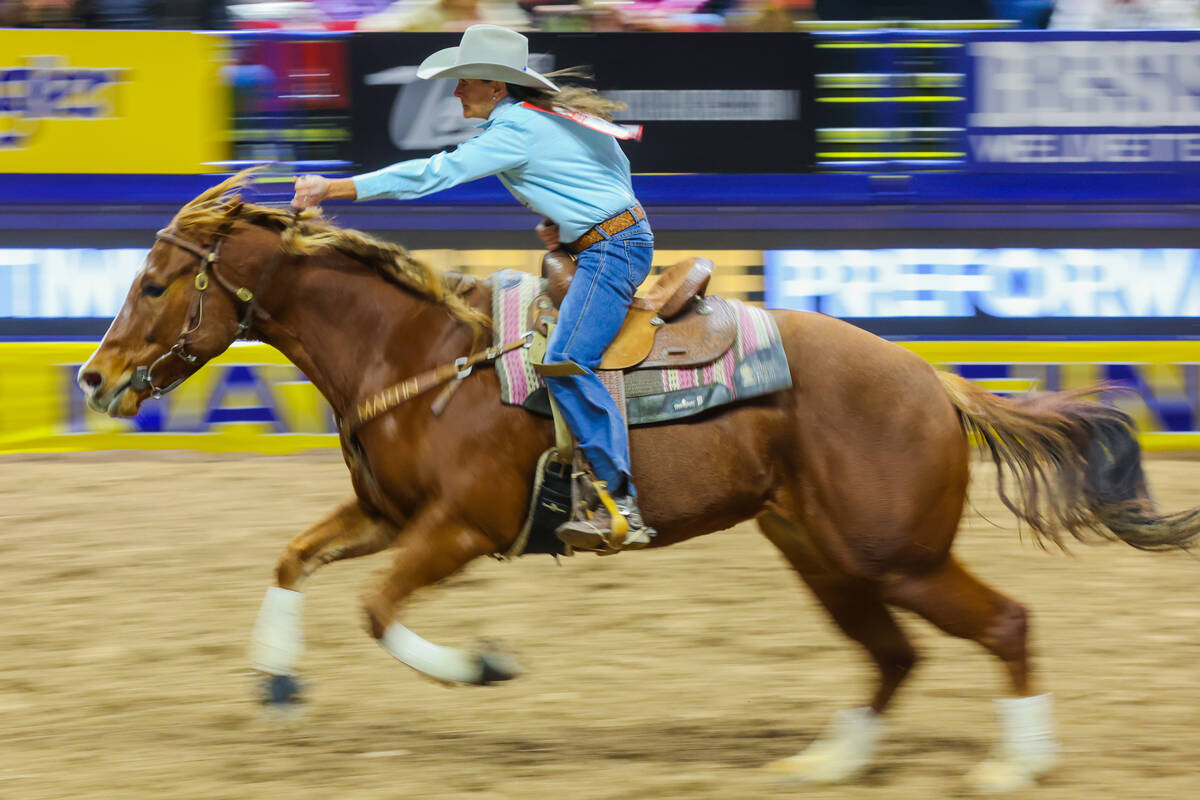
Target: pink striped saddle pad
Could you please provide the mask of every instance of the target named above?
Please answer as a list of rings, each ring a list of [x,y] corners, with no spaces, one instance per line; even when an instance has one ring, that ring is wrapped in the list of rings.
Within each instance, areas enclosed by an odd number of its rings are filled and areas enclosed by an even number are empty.
[[[726,352],[711,362],[693,367],[633,368],[623,373],[628,425],[658,423],[683,418],[717,407],[787,388],[792,385],[786,358],[774,319],[763,310],[735,301],[728,301],[736,316],[737,334],[733,344]],[[511,270],[503,270],[492,275],[494,340],[498,344],[515,339],[524,333],[530,305],[543,290],[545,281],[537,276]],[[502,403],[521,406],[549,417],[550,412],[544,384],[533,368],[527,349],[519,348],[504,355],[495,363],[500,383]]]

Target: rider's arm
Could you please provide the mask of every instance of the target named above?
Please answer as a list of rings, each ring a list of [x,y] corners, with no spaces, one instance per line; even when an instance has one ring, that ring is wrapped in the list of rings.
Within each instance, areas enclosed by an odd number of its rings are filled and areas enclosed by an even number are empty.
[[[454,151],[439,153],[429,158],[406,161],[350,179],[353,183],[357,199],[362,200],[383,197],[410,199],[421,197],[468,181],[518,168],[526,163],[528,147],[526,136],[517,126],[498,121],[478,136],[459,145]]]
[[[357,198],[356,189],[352,179],[348,178],[342,179],[331,179],[329,182],[329,188],[325,195],[325,199],[350,199],[352,200]]]

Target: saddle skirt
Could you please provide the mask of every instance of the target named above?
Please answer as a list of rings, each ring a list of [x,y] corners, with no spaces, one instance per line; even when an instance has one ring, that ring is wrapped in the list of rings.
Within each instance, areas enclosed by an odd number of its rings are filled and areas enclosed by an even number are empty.
[[[717,407],[791,387],[790,373],[774,319],[761,309],[716,297],[696,299],[693,308],[677,314],[673,321],[656,323],[657,335],[641,358],[618,374],[617,369],[608,374],[623,378],[627,423],[632,426],[682,419]],[[494,337],[497,344],[515,339],[530,328],[530,324],[551,309],[546,278],[512,270],[504,270],[491,275]],[[518,405],[547,417],[551,413],[544,383],[535,370],[529,349],[521,348],[507,353],[495,362],[503,404]],[[635,307],[625,325],[640,324],[636,315],[646,313]],[[604,368],[620,342],[620,335],[605,357]],[[630,361],[628,357],[616,359],[617,363]]]

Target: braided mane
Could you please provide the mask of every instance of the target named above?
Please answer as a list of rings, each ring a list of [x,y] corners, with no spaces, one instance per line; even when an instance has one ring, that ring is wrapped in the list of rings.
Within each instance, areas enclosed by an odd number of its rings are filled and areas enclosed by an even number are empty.
[[[257,167],[240,172],[207,190],[185,205],[176,215],[173,225],[179,232],[190,231],[202,234],[217,234],[232,222],[241,221],[279,231],[283,252],[292,255],[312,255],[324,248],[335,249],[376,268],[382,277],[445,307],[452,317],[469,325],[476,330],[490,326],[489,316],[473,308],[451,289],[442,272],[414,258],[402,246],[377,239],[359,231],[341,228],[323,218],[318,210],[311,209],[301,212],[298,217],[291,210],[245,203],[237,190],[245,188]]]

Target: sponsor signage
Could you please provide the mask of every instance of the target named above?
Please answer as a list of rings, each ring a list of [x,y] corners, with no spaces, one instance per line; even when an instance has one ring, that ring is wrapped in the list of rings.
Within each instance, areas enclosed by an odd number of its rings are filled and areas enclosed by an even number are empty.
[[[969,164],[976,170],[1062,170],[1161,169],[1200,164],[1200,32],[1094,31],[1090,32],[974,33],[967,36],[966,70],[969,89],[966,128]]]
[[[1200,250],[1179,248],[1145,249],[916,248],[912,249],[735,251],[719,263],[721,268],[714,281],[722,295],[738,294],[744,285],[734,273],[761,257],[764,269],[765,304],[769,307],[813,311],[859,320],[903,318],[967,319],[985,317],[1020,321],[1042,318],[1200,320]],[[120,309],[129,287],[144,261],[148,249],[0,249],[0,318],[112,318]],[[438,266],[484,274],[499,266],[534,268],[537,252],[453,251],[415,251]],[[686,252],[662,251],[655,263],[668,263],[686,256]]]
[[[0,336],[81,336],[93,331],[99,336],[107,327],[108,321],[119,312],[130,286],[149,252],[147,248],[107,249],[73,248],[0,248]],[[436,269],[485,276],[504,268],[536,273],[545,250],[412,250],[409,254]],[[762,265],[762,251],[716,250],[704,253],[715,262],[717,271],[709,288],[727,298],[761,301],[761,283],[756,266]],[[695,255],[692,251],[656,249],[654,263],[660,268]],[[68,320],[100,320],[103,324],[92,326],[58,324]],[[745,274],[753,266],[755,275]]]
[[[169,395],[146,402],[134,419],[114,419],[88,409],[75,382],[77,371],[95,349],[95,343],[29,342],[0,342],[0,401],[6,412],[0,415],[0,452],[44,452],[126,448],[145,449],[192,449],[214,451],[292,452],[317,447],[336,447],[338,439],[329,407],[315,387],[277,351],[263,344],[238,343],[203,368]]]
[[[278,352],[263,344],[238,344],[208,364],[171,394],[146,402],[135,419],[113,419],[87,409],[75,381],[77,371],[95,348],[95,343],[0,342],[0,453],[87,451],[102,449],[187,449],[220,452],[286,453],[312,448],[338,448],[338,438],[329,407],[310,382]],[[940,368],[956,371],[994,391],[1015,392],[1088,386],[1103,380],[1117,380],[1133,390],[1110,397],[1136,419],[1144,448],[1156,450],[1200,448],[1200,343],[1177,341],[1116,341],[1076,342],[1026,341],[954,341],[905,343],[907,347]]]
[[[0,318],[68,318],[113,317],[120,309],[130,286],[145,259],[148,249],[0,249]]]
[[[215,170],[209,165],[226,157],[225,130],[228,125],[228,97],[219,73],[222,41],[219,37],[189,32],[0,30],[0,173],[195,173]]]
[[[910,317],[967,318],[979,316],[1019,319],[1047,317],[1084,318],[1200,318],[1200,249],[1040,249],[1008,248],[986,249],[947,248],[941,249],[817,250],[768,251],[764,253],[765,298],[767,307],[817,311],[849,319]]]
[[[530,67],[542,73],[571,66],[590,67],[600,92],[629,106],[616,121],[645,126],[641,142],[622,144],[635,172],[779,173],[808,171],[813,161],[812,89],[813,77],[811,39],[805,34],[699,34],[614,33],[610,34],[530,34]],[[459,35],[367,33],[350,38],[354,153],[362,169],[377,169],[405,159],[429,156],[476,135],[478,120],[464,120],[453,80],[421,80],[415,75],[418,64],[436,49],[458,45]]]
[[[345,38],[313,34],[293,33],[286,36],[236,36],[229,42],[237,66],[229,71],[234,76],[232,134],[233,159],[241,161],[303,161],[315,168],[338,168],[350,163],[348,149],[350,137],[348,66]]]

